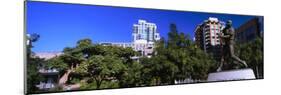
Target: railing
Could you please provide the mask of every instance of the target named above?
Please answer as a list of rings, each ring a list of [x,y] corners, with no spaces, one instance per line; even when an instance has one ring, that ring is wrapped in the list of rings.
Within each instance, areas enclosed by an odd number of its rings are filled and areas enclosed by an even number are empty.
[[[38,87],[40,89],[50,89],[55,87],[55,83],[49,83],[39,82],[41,83],[35,86]]]
[[[39,72],[42,73],[56,73],[60,72],[56,69],[46,69],[43,68],[39,69]]]

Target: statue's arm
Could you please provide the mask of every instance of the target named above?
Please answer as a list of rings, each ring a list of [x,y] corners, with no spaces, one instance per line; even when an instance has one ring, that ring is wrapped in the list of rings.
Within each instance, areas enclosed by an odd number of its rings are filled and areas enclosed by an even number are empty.
[[[233,28],[229,29],[231,30],[225,30],[227,31],[231,31],[226,35],[221,35],[221,38],[229,38],[234,35],[235,32]]]

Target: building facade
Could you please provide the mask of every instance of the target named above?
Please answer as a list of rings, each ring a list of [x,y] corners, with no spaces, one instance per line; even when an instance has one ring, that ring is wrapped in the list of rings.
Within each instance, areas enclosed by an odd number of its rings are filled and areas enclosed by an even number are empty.
[[[37,63],[42,65],[41,66],[37,68],[40,70],[38,72],[43,76],[45,80],[41,81],[40,82],[36,87],[37,87],[41,90],[43,90],[47,91],[56,87],[58,83],[59,77],[60,77],[59,75],[59,71],[55,68],[46,68],[45,65],[47,65],[43,63]],[[46,60],[62,55],[64,53],[58,52],[37,52],[35,53],[35,57],[37,57],[42,58]]]
[[[263,27],[259,20],[259,18],[255,17],[257,18],[254,18],[250,20],[236,29],[236,39],[235,39],[237,43],[243,43],[251,41],[258,37],[262,37],[262,27]]]
[[[203,52],[209,53],[213,55],[215,59],[219,59],[221,54],[221,40],[219,36],[220,35],[221,35],[222,30],[224,27],[224,22],[218,20],[218,18],[210,17],[209,18],[209,19],[204,21],[203,23],[198,25],[195,30],[195,42],[199,48],[200,48],[205,51]]]
[[[159,34],[157,31],[157,27],[156,24],[147,22],[144,20],[138,20],[138,23],[133,25],[133,35],[132,33],[133,38],[133,42],[144,41],[151,42],[155,42],[153,41],[158,40],[160,39]]]
[[[108,45],[124,47],[124,48],[129,47],[133,48],[134,50],[138,52],[143,56],[151,57],[151,55],[153,52],[153,50],[155,42],[156,41],[160,40],[160,35],[157,31],[157,27],[155,23],[151,23],[144,20],[138,20],[138,23],[133,25],[132,42],[127,43],[119,42],[103,42],[98,44],[104,45]]]
[[[37,87],[41,90],[45,90],[47,91],[54,88],[58,85],[59,77],[60,77],[59,75],[59,71],[55,68],[39,68],[39,73],[46,79],[43,81],[39,81],[41,82],[37,85],[35,86]]]
[[[133,40],[132,45],[134,50],[140,52],[141,54],[141,55],[150,57],[153,51],[154,46],[154,42],[160,40],[160,35],[157,31],[157,27],[156,24],[148,22],[147,22],[144,20],[138,20],[138,23],[133,25],[133,34],[132,32]]]

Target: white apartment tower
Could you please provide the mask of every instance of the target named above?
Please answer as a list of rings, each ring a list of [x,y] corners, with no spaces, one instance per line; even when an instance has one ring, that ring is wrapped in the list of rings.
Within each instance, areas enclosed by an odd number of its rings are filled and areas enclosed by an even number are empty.
[[[147,22],[144,20],[138,20],[138,23],[133,25],[133,30],[132,37],[133,35],[133,40],[132,45],[133,43],[133,48],[134,50],[139,52],[144,56],[148,56],[148,57],[152,54],[154,46],[154,42],[160,40],[160,35],[157,31],[157,27],[155,23],[151,23]]]
[[[155,42],[153,41],[158,40],[160,39],[159,34],[157,31],[157,27],[156,24],[147,22],[144,20],[138,20],[138,23],[133,25],[133,42],[144,41],[151,42]]]

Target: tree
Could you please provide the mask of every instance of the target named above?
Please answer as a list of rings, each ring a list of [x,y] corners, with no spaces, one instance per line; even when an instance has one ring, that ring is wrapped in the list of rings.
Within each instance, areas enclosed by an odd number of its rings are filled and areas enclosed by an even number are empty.
[[[92,42],[91,39],[87,38],[85,39],[79,40],[77,43],[77,48],[85,48],[91,46],[92,46]]]
[[[33,92],[39,91],[37,90],[39,89],[35,86],[40,83],[40,81],[44,80],[43,76],[38,72],[39,70],[39,66],[45,62],[44,59],[43,59],[33,56],[33,53],[31,49],[33,47],[32,43],[38,41],[40,36],[37,34],[31,34],[31,35],[27,37],[28,42],[27,46],[26,50],[27,48],[27,62],[26,66],[27,66],[26,70],[27,74],[26,73],[27,77],[27,87],[28,91]]]
[[[94,82],[96,83],[96,89],[100,89],[103,84],[106,84],[106,81],[110,82],[113,81],[118,81],[120,86],[128,86],[129,84],[125,83],[124,84],[124,80],[129,79],[127,78],[131,76],[131,73],[126,72],[132,70],[136,68],[128,69],[128,66],[135,67],[136,63],[135,65],[134,61],[130,58],[136,54],[136,52],[131,48],[125,48],[114,46],[112,46],[92,45],[82,49],[83,55],[86,55],[86,59],[79,65],[77,69],[75,69],[75,72],[84,76],[84,77],[88,77],[88,81],[89,83]],[[134,85],[136,84],[131,84],[129,85]]]
[[[168,34],[168,40],[166,41],[162,38],[158,43],[157,41],[156,46],[154,54],[151,59],[145,59],[141,61],[144,66],[144,72],[151,73],[150,76],[151,78],[156,80],[156,85],[165,84],[173,84],[175,80],[184,80],[187,78],[189,78],[197,80],[204,80],[208,77],[207,76],[210,71],[214,66],[215,62],[213,58],[195,46],[194,42],[190,39],[189,35],[186,35],[182,32],[178,32],[178,31],[175,24],[171,24],[170,27],[170,31]]]
[[[170,23],[170,32],[168,34],[168,43],[167,41],[168,45],[167,43],[168,47],[172,48],[176,47],[179,41],[178,42],[179,38],[178,31],[176,26],[173,22],[171,25]]]
[[[111,80],[115,79],[115,76],[125,68],[125,67],[121,60],[114,56],[110,56],[108,55],[104,56],[100,55],[93,55],[95,56],[91,56],[87,61],[82,63],[76,71],[81,74],[86,75],[91,79],[89,80],[94,80],[96,83],[96,89],[100,89],[100,87],[103,81],[107,80]]]
[[[50,65],[55,68],[56,67],[62,71],[60,72],[64,74],[62,76],[59,80],[59,86],[62,86],[66,84],[66,83],[72,81],[68,79],[70,79],[70,74],[73,73],[74,69],[78,67],[83,61],[85,61],[87,56],[83,52],[84,49],[89,47],[92,46],[92,41],[89,39],[82,39],[78,41],[76,47],[70,48],[72,47],[68,47],[64,48],[63,53],[65,53],[57,58],[57,59],[49,61],[52,63]],[[62,64],[57,64],[60,63]]]
[[[239,54],[238,54],[241,59],[244,59],[247,63],[249,66],[249,67],[253,69],[255,74],[257,78],[263,78],[263,42],[262,38],[258,37],[254,40],[246,43],[238,44],[236,48],[237,48]]]
[[[143,67],[143,65],[138,62],[132,62],[134,63],[124,64],[125,66],[126,64],[126,70],[125,68],[122,72],[121,70],[122,73],[118,74],[121,76],[117,76],[117,78],[119,81],[120,88],[121,87],[129,87],[142,86],[143,84],[142,76],[140,75],[142,75],[142,71],[141,71]]]
[[[153,61],[154,57],[150,58],[145,57],[140,60],[141,64],[143,64],[144,68],[143,67],[144,74],[143,72],[142,76],[144,79],[142,80],[145,80],[147,85],[161,85],[161,77],[162,73],[161,75],[162,72],[160,71],[163,71],[163,67],[161,63],[160,65],[159,62],[158,62],[154,60]]]
[[[195,44],[192,44],[189,49],[190,49],[190,55],[189,55],[191,60],[189,61],[190,63],[188,64],[192,64],[192,66],[193,70],[192,68],[191,78],[197,80],[203,80],[207,79],[208,75],[208,73],[214,71],[216,68],[216,62],[214,58],[208,54],[204,52],[200,49],[195,46]]]
[[[44,80],[43,76],[39,73],[39,69],[38,68],[41,63],[42,65],[44,61],[43,59],[37,57],[35,58],[29,58],[27,61],[27,87],[28,91],[33,92],[35,92],[39,90],[36,86],[37,85],[42,81]]]
[[[77,77],[80,81],[81,84],[82,80],[84,84],[85,80],[88,86],[82,86],[92,88],[93,86],[97,89],[109,87],[109,82],[113,81],[117,81],[116,83],[122,86],[131,85],[137,85],[136,83],[132,83],[128,84],[123,81],[126,80],[130,80],[130,81],[134,80],[129,77],[134,77],[135,79],[139,75],[135,75],[131,72],[126,71],[133,71],[138,70],[137,67],[141,65],[137,63],[130,58],[137,54],[132,48],[125,48],[114,46],[110,46],[94,45],[90,39],[82,39],[77,42],[76,47],[67,47],[63,49],[63,54],[57,57],[48,60],[48,67],[53,68],[57,68],[63,74],[59,81],[59,85],[62,86],[70,82],[77,81]],[[129,70],[128,67],[133,67]]]
[[[156,43],[155,47],[154,52],[151,58],[147,58],[145,57],[140,60],[141,64],[143,65],[142,72],[142,76],[144,83],[144,84],[153,85],[172,84],[174,84],[175,76],[178,71],[179,71],[177,66],[169,59],[167,55],[170,53],[167,48],[165,44],[167,44],[164,38],[161,38],[161,40],[157,42]]]
[[[60,72],[65,71],[69,68],[68,67],[67,65],[61,57],[56,57],[52,58],[48,60],[47,59],[46,66],[48,68],[52,68],[56,69]]]

